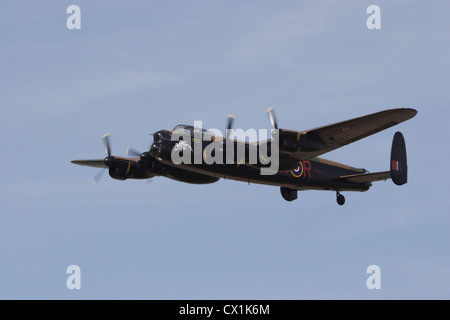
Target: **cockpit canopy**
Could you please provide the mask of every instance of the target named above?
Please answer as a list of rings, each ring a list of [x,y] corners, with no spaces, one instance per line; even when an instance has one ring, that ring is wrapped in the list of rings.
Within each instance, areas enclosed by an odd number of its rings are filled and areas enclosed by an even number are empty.
[[[212,140],[210,139],[216,135],[212,132],[208,130],[197,127],[196,127],[189,125],[181,125],[183,124],[175,126],[172,132],[177,134],[184,135],[188,135],[192,137],[196,136],[200,137],[201,135],[203,139],[208,140]]]

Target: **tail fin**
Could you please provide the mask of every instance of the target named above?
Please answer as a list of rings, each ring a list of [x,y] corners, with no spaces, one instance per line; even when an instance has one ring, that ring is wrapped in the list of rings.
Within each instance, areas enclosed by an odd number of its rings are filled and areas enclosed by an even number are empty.
[[[407,183],[407,162],[406,147],[404,138],[401,132],[396,132],[393,139],[392,147],[391,152],[391,156],[390,173],[392,181],[397,185],[402,185]]]

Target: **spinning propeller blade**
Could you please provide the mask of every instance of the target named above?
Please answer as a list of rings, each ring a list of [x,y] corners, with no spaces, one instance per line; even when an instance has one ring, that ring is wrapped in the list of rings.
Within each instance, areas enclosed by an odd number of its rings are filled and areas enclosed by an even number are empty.
[[[274,110],[274,107],[272,106],[266,111],[269,117],[269,120],[271,124],[274,129],[278,129],[278,126]]]
[[[94,183],[98,185],[106,170],[107,169],[101,169],[103,170],[99,171],[99,173],[92,179]]]
[[[231,115],[228,115],[227,118],[226,136],[227,141],[228,140],[230,136],[231,132],[232,127],[233,129],[233,124],[235,117]]]
[[[110,137],[109,139],[110,136],[108,132],[107,134],[106,134],[102,137],[104,142],[105,149],[107,156],[111,156]]]
[[[128,157],[130,155],[135,157],[139,157],[141,154],[141,153],[135,150],[130,147],[128,147],[126,151],[126,156]]]
[[[107,156],[104,161],[106,165],[108,164],[106,160],[111,161],[111,152],[110,137],[109,133],[106,134],[102,136],[102,137],[105,149]],[[99,184],[101,179],[103,176],[106,169],[102,169],[93,179],[93,180],[95,184]]]

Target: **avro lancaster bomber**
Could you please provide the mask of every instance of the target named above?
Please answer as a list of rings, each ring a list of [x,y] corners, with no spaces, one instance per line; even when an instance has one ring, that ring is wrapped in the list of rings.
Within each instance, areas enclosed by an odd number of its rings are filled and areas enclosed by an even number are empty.
[[[228,116],[226,135],[222,137],[209,130],[188,125],[177,125],[172,131],[166,130],[157,131],[153,135],[154,140],[148,151],[142,153],[129,149],[126,157],[112,156],[109,135],[103,136],[107,157],[103,159],[91,160],[75,160],[71,162],[80,165],[108,169],[111,177],[118,180],[135,179],[147,179],[157,176],[161,176],[190,184],[207,184],[216,182],[221,178],[280,187],[282,197],[289,202],[297,199],[298,191],[309,190],[327,190],[335,192],[337,203],[342,206],[346,201],[341,192],[350,191],[367,191],[372,186],[372,182],[390,179],[397,185],[407,184],[407,157],[404,136],[399,132],[394,134],[391,151],[390,169],[386,171],[371,173],[364,169],[349,166],[324,159],[319,156],[386,129],[412,118],[417,114],[416,110],[408,108],[391,109],[310,130],[298,131],[278,128],[273,106],[267,111],[273,130],[270,139],[254,142],[238,140],[231,136],[234,117]],[[104,170],[93,179],[98,182]]]

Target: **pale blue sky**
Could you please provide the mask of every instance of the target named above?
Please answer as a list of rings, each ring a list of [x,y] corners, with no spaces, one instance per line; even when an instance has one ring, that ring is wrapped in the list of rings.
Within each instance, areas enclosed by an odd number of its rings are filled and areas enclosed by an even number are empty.
[[[253,299],[349,298],[367,299],[450,298],[450,227],[448,187],[449,56],[450,5],[444,1],[161,1],[2,1],[0,5],[0,134],[2,178],[0,184],[0,298],[46,298]],[[339,208],[333,192],[302,192],[294,203],[284,202],[278,188],[226,181],[207,186],[188,185],[157,177],[150,186],[141,181],[116,181],[105,175],[99,186],[90,180],[99,170],[72,165],[69,160],[105,157],[100,136],[109,131],[114,155],[123,155],[128,145],[143,152],[153,140],[148,133],[201,119],[206,127],[224,128],[227,114],[235,115],[237,128],[270,128],[265,110],[274,104],[280,127],[296,130],[307,129],[394,107],[415,107],[420,113],[410,121],[323,156],[329,159],[376,171],[388,169],[392,135],[398,130],[404,133],[408,150],[410,176],[408,185],[397,187],[391,181],[374,183],[374,187],[367,193],[345,193],[347,204]],[[72,264],[81,266],[82,290],[70,292],[66,287],[66,267]],[[66,28],[66,8],[73,3],[81,6],[82,30],[70,31]],[[369,31],[366,27],[366,8],[373,3],[381,6],[382,30]],[[373,264],[381,266],[382,290],[371,291],[366,288],[366,267]]]

